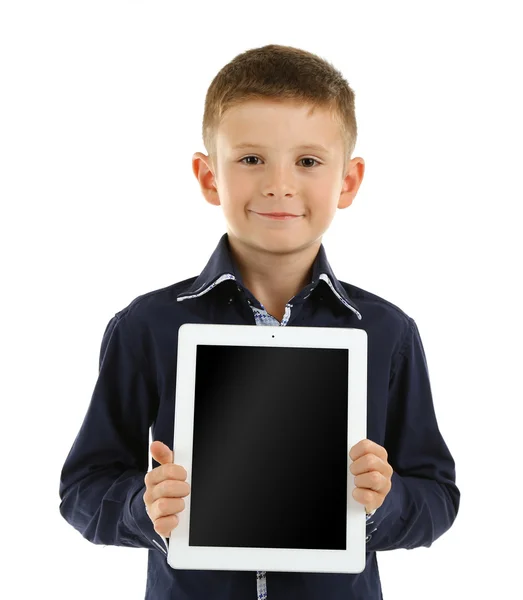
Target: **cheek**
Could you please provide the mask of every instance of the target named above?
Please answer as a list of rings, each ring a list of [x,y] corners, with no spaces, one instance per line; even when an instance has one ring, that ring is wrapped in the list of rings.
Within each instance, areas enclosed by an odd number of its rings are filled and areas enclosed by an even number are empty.
[[[230,222],[234,222],[243,220],[249,216],[247,212],[249,204],[248,200],[249,196],[245,194],[241,196],[237,194],[229,194],[224,197],[220,196],[223,215]]]
[[[247,168],[235,164],[223,170],[223,178],[227,183],[228,189],[235,189],[231,186],[242,184],[247,185],[254,179],[253,174],[248,172]]]
[[[244,172],[233,169],[226,173],[221,182],[220,189],[221,194],[224,198],[227,197],[228,204],[238,206],[243,203],[244,204],[252,198],[256,190],[256,180],[252,175],[250,176]]]

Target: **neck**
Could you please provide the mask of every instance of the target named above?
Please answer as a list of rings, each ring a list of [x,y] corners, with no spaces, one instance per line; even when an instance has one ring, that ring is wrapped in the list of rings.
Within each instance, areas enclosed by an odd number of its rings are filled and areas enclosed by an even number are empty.
[[[279,307],[277,312],[292,298],[311,282],[313,265],[321,245],[321,239],[316,241],[310,246],[288,253],[265,251],[247,244],[233,236],[229,232],[228,238],[231,251],[240,272],[244,284],[255,297],[266,307]]]

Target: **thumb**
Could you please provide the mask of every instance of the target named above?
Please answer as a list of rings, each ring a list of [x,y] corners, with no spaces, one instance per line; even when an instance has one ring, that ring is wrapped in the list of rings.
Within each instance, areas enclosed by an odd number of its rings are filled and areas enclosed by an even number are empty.
[[[160,464],[165,464],[174,462],[174,454],[167,445],[160,441],[153,441],[150,447],[152,457]]]

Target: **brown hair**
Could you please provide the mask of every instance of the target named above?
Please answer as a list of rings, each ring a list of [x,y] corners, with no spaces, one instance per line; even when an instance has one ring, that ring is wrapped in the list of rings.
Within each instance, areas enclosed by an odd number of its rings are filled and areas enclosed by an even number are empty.
[[[202,132],[204,145],[214,165],[216,165],[216,145],[215,134],[223,116],[227,110],[245,101],[255,99],[288,100],[312,105],[309,115],[318,107],[330,110],[340,126],[344,145],[344,164],[351,158],[355,146],[357,135],[357,127],[355,115],[355,94],[340,72],[330,63],[318,56],[302,49],[286,46],[272,44],[257,48],[251,49],[238,55],[221,69],[214,78],[206,94]]]

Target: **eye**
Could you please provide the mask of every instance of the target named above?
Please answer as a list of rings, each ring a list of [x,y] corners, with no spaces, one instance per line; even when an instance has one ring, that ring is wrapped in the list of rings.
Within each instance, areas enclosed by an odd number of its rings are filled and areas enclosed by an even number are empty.
[[[253,163],[243,163],[248,159],[253,158],[257,160],[261,160],[257,157],[252,155],[242,158],[239,162],[247,165],[247,164],[255,166],[257,166],[257,164]],[[315,159],[311,157],[306,157],[302,159],[299,160],[302,161],[312,161],[318,165],[322,164],[321,163]],[[305,167],[308,168],[310,167]]]

